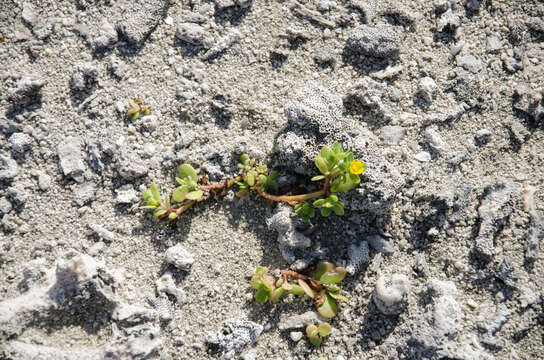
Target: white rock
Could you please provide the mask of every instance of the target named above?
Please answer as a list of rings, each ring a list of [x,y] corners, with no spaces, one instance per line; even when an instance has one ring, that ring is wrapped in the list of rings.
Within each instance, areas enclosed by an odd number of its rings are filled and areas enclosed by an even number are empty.
[[[184,248],[181,244],[178,244],[172,247],[171,247],[166,250],[165,259],[167,263],[171,264],[180,269],[185,270],[189,270],[194,262],[194,256]]]
[[[381,276],[378,280],[374,291],[373,300],[380,312],[386,315],[394,315],[399,314],[403,311],[407,304],[407,299],[410,288],[410,283],[408,278],[402,274],[394,274],[390,276]]]

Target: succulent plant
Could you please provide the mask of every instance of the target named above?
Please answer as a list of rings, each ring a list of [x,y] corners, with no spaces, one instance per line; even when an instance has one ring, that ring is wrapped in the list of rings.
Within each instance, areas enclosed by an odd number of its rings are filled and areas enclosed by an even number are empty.
[[[220,193],[224,194],[225,190],[235,185],[238,186],[237,196],[245,196],[253,193],[272,202],[286,202],[294,206],[296,212],[304,221],[308,221],[316,215],[315,209],[319,209],[322,216],[328,216],[332,214],[344,215],[344,206],[336,194],[354,189],[360,182],[360,175],[366,170],[366,165],[358,160],[354,160],[352,152],[345,152],[339,143],[335,142],[332,148],[324,146],[315,159],[315,164],[322,174],[312,178],[312,181],[323,181],[318,191],[302,194],[290,194],[276,195],[279,189],[277,181],[278,175],[277,171],[270,171],[267,166],[252,159],[246,154],[242,154],[237,165],[241,173],[234,177],[217,184],[208,184],[205,175],[199,177],[195,169],[190,164],[183,164],[178,167],[177,187],[161,201],[158,186],[153,184],[143,192],[142,197],[147,204],[141,208],[154,209],[153,213],[157,220],[167,219],[174,220],[183,212],[198,202],[214,197]],[[141,114],[149,114],[149,107],[142,105],[141,100],[129,101],[131,108],[127,113],[135,119]]]
[[[323,337],[330,335],[332,332],[332,328],[330,324],[324,322],[317,325],[310,324],[306,328],[306,333],[312,345],[317,346],[321,345]]]
[[[266,303],[267,301],[276,302],[284,295],[289,294],[293,294],[299,296],[307,296],[313,299],[318,312],[322,317],[329,318],[333,318],[338,312],[337,300],[347,301],[347,298],[341,294],[341,288],[340,284],[346,276],[346,269],[342,267],[337,267],[329,262],[320,262],[317,266],[309,271],[308,274],[299,273],[291,270],[280,270],[281,276],[277,278],[268,273],[268,269],[264,267],[257,267],[251,280],[252,287],[257,290],[255,296],[256,301],[260,303]]]
[[[127,112],[127,116],[128,115],[134,120],[138,119],[141,116],[149,115],[150,113],[150,107],[145,105],[143,105],[143,101],[141,99],[137,98],[136,99],[128,101],[130,107],[129,108]]]

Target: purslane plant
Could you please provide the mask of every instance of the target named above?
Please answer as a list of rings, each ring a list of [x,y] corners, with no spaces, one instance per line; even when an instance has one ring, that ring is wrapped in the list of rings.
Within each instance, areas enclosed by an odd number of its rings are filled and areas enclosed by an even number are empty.
[[[326,318],[332,318],[337,314],[338,310],[337,300],[343,301],[347,301],[347,298],[341,294],[341,286],[340,284],[347,274],[346,269],[342,267],[335,267],[331,262],[320,262],[318,265],[306,274],[296,272],[292,270],[280,270],[280,277],[275,277],[268,273],[267,267],[258,267],[255,271],[250,283],[256,291],[255,298],[259,303],[273,302],[277,302],[283,295],[292,294],[299,296],[307,296],[313,299],[318,312],[322,316]]]
[[[236,185],[238,186],[237,196],[243,196],[253,193],[270,201],[277,202],[285,202],[293,205],[297,214],[305,221],[315,216],[317,208],[323,217],[333,214],[344,215],[344,206],[336,194],[349,191],[360,184],[360,176],[366,169],[366,165],[359,160],[355,160],[352,152],[344,151],[339,143],[335,142],[332,148],[324,146],[315,158],[315,163],[321,174],[313,177],[311,181],[321,181],[318,191],[302,194],[290,194],[278,195],[277,172],[269,170],[266,165],[259,163],[254,159],[250,159],[247,154],[241,154],[238,166],[241,174],[218,184],[209,184],[205,175],[199,177],[195,169],[190,164],[182,164],[178,169],[178,176],[176,180],[179,186],[162,200],[157,185],[153,183],[149,188],[144,190],[142,196],[147,205],[141,208],[154,209],[153,213],[157,220],[167,219],[174,220],[182,213],[197,203],[208,199],[220,194],[225,194],[226,190]],[[132,113],[139,117],[140,111]]]
[[[143,105],[143,101],[141,99],[137,98],[136,99],[128,101],[130,107],[129,108],[127,112],[127,116],[128,115],[134,120],[138,119],[141,116],[149,115],[151,110],[149,106]]]
[[[330,324],[324,322],[317,325],[310,324],[306,328],[306,333],[312,345],[318,346],[322,343],[323,337],[330,335],[332,332],[332,328]]]

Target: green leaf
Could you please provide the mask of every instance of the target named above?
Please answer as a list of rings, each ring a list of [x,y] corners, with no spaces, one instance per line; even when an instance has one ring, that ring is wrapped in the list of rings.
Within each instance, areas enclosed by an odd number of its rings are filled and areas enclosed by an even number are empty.
[[[272,296],[270,297],[270,301],[273,302],[278,302],[281,297],[281,296],[287,292],[284,288],[281,287],[276,289],[272,292]]]
[[[330,324],[326,323],[322,323],[318,325],[317,329],[319,333],[319,335],[324,336],[330,335],[332,332],[332,328]]]
[[[325,204],[326,200],[327,199],[321,199],[314,201],[313,204],[314,207],[320,208]]]
[[[342,281],[346,276],[347,272],[345,268],[341,267],[337,267],[334,269],[329,271],[324,274],[318,279],[321,284],[336,284]]]
[[[325,217],[327,217],[331,215],[332,211],[331,209],[326,207],[322,207],[321,210],[321,215]]]
[[[323,262],[318,263],[315,269],[310,272],[309,276],[317,280],[319,280],[323,274],[334,269],[334,265],[332,263],[325,261],[321,261]]]
[[[307,335],[309,339],[311,344],[315,346],[319,346],[321,344],[322,340],[322,339],[319,334],[318,328],[314,325],[308,325],[306,329],[306,335]]]
[[[320,156],[327,160],[328,164],[331,166],[334,164],[335,160],[334,154],[333,150],[327,147],[327,146],[323,146],[320,153]]]
[[[247,183],[250,187],[254,186],[255,182],[255,172],[253,171],[249,171],[246,175],[246,181]]]
[[[168,208],[170,205],[170,196],[166,195],[165,198],[165,204]]]
[[[264,288],[261,288],[256,292],[255,297],[256,301],[262,304],[266,303],[270,297],[270,291],[266,288],[262,287]]]
[[[154,209],[158,206],[151,205],[148,205],[139,207],[141,209]]]
[[[298,279],[298,283],[299,285],[303,290],[306,295],[312,298],[315,298],[316,294],[314,290],[311,288],[307,282],[301,279]]]
[[[340,154],[344,152],[342,148],[342,147],[338,141],[336,141],[333,145],[333,150],[335,154]]]
[[[181,179],[189,178],[190,179],[194,181],[198,180],[197,174],[195,170],[191,165],[187,164],[183,164],[179,166],[178,170],[178,174]]]
[[[153,197],[152,193],[150,189],[146,189],[142,191],[142,197],[145,202],[150,203],[148,202],[153,201]]]
[[[262,275],[266,273],[267,273],[268,269],[268,268],[260,266],[258,266],[255,271],[255,274]]]
[[[160,203],[160,196],[158,186],[154,183],[153,182],[150,186],[150,190],[152,195],[153,200],[156,202]]]
[[[312,176],[311,181],[318,181],[326,178],[325,177],[324,175],[318,175],[313,177]]]
[[[187,193],[184,186],[181,186],[174,190],[173,194],[172,195],[172,200],[175,202],[181,202],[184,200],[185,200]]]
[[[301,296],[305,294],[304,290],[300,286],[295,284],[291,284],[292,287],[290,291],[289,289],[289,292],[298,296]]]
[[[350,300],[346,297],[342,295],[338,292],[328,292],[329,295],[335,299],[341,301],[348,301]]]
[[[344,215],[344,208],[343,204],[344,203],[338,202],[334,204],[332,209],[336,215],[340,216]]]
[[[329,166],[328,162],[324,157],[320,156],[316,156],[316,157],[314,160],[314,162],[316,166],[323,175],[327,174],[327,173],[329,170]]]
[[[338,311],[338,307],[336,302],[329,294],[325,294],[325,301],[317,309],[319,314],[323,317],[328,318],[332,318],[336,315]]]
[[[170,220],[173,220],[177,218],[178,216],[179,215],[174,212],[173,212],[171,213],[170,213],[168,217],[169,217]]]
[[[158,209],[154,211],[153,215],[157,217],[158,217],[166,213],[167,211],[164,209]]]
[[[187,192],[186,198],[190,200],[196,200],[200,199],[203,195],[203,191],[199,190],[195,190],[197,191],[192,191],[188,193]]]
[[[250,159],[248,155],[246,154],[241,154],[240,159],[241,164],[246,165],[248,165],[250,161]]]

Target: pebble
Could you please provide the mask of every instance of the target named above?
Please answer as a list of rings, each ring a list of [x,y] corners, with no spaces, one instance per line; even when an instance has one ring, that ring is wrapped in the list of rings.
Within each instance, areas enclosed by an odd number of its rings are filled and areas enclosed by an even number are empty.
[[[28,195],[23,185],[21,184],[15,184],[7,189],[7,194],[11,202],[14,206],[19,207],[25,204],[28,198]]]
[[[6,198],[8,197],[1,197],[0,200],[0,214],[5,214],[9,213],[12,209],[12,205],[11,202]]]
[[[414,156],[416,160],[420,161],[421,162],[427,162],[431,161],[431,155],[429,152],[423,151],[421,152],[420,152]]]
[[[8,141],[10,145],[11,150],[17,155],[22,155],[31,148],[32,138],[28,134],[21,132],[16,132],[10,136]]]
[[[501,48],[501,44],[500,39],[496,36],[491,36],[487,38],[486,47],[487,52],[490,53],[497,53]]]
[[[167,249],[165,254],[165,258],[166,262],[182,270],[188,271],[192,266],[194,262],[194,255],[187,251],[180,243],[174,246]]]
[[[384,144],[389,145],[398,145],[406,133],[406,129],[401,126],[383,126],[380,130],[380,137],[384,143]]]
[[[481,71],[483,69],[483,65],[482,62],[472,55],[458,55],[457,57],[456,55],[456,60],[457,66],[464,68],[464,69],[473,73],[477,73]]]
[[[401,313],[405,308],[407,304],[407,300],[410,289],[410,283],[408,278],[402,274],[394,274],[390,276],[381,276],[377,281],[374,292],[373,297],[374,302],[379,310],[386,315],[396,315]]]
[[[303,333],[298,331],[293,331],[291,332],[290,333],[290,337],[293,342],[297,342],[301,340],[303,336]]]
[[[366,239],[372,248],[373,248],[377,251],[387,255],[394,253],[395,249],[393,242],[387,239],[386,239],[379,235],[372,235],[374,236],[370,236]]]
[[[387,25],[383,25],[371,26],[363,24],[355,28],[350,34],[346,42],[346,47],[356,53],[359,53],[368,56],[380,58],[393,58],[398,57],[399,52],[403,42],[405,35],[402,27]]]
[[[87,223],[88,228],[90,229],[103,240],[108,242],[112,242],[114,241],[116,237],[114,233],[106,229],[97,223],[96,223],[91,222]]]
[[[83,174],[86,168],[83,161],[81,148],[82,144],[81,140],[78,138],[72,137],[68,137],[57,146],[57,150],[60,166],[65,176],[72,178],[79,183],[82,183],[84,179]]]
[[[438,87],[433,79],[429,77],[424,77],[420,79],[418,86],[418,90],[419,92],[427,102],[432,102],[433,98],[437,91]]]
[[[11,157],[5,156],[0,156],[0,181],[9,181],[16,177],[17,176],[19,172],[19,168],[15,160],[14,161]]]
[[[487,144],[490,140],[492,135],[491,131],[487,129],[480,129],[482,130],[478,130],[475,135],[476,143],[477,141],[478,145],[483,145]]]
[[[117,204],[131,204],[138,201],[140,199],[139,198],[132,184],[125,184],[115,190],[116,194],[116,196],[115,200]]]

